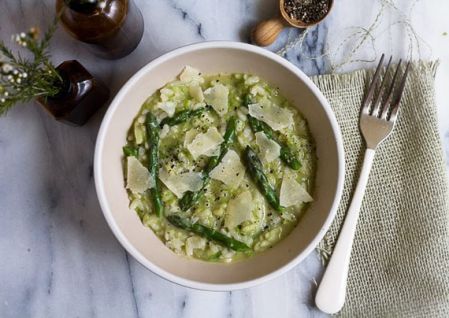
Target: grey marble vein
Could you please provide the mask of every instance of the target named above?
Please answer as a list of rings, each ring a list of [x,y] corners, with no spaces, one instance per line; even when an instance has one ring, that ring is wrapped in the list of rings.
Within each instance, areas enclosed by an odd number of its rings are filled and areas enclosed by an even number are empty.
[[[309,29],[301,48],[301,52],[296,52],[293,50],[287,53],[286,58],[296,65],[300,67],[303,71],[309,75],[324,74],[328,69],[325,58],[320,56],[324,54],[327,32],[327,22],[325,21],[317,26]],[[294,36],[298,37],[302,31],[296,31]]]
[[[135,294],[134,279],[134,278],[131,271],[129,259],[130,258],[129,254],[125,251],[124,250],[126,260],[126,264],[128,269],[129,279],[130,280],[132,296],[134,308],[134,313],[136,317],[140,318],[139,309],[136,298]]]
[[[193,18],[191,14],[187,10],[189,9],[184,9],[180,6],[183,5],[188,8],[189,4],[185,2],[179,1],[171,1],[170,5],[176,10],[180,12],[181,15],[183,20],[185,20],[188,24],[193,26],[197,31],[197,35],[199,36],[201,40],[206,40],[206,39],[202,32],[202,23]]]

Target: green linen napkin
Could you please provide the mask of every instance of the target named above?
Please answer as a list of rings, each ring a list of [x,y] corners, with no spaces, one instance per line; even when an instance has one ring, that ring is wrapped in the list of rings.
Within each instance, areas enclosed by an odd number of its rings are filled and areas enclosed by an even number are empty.
[[[363,202],[351,258],[346,304],[340,314],[344,317],[449,317],[449,205],[448,186],[442,149],[437,127],[437,121],[434,97],[434,81],[437,63],[416,62],[412,66],[412,72],[409,76],[402,101],[398,121],[391,136],[378,147]],[[360,104],[366,88],[372,77],[373,71],[361,70],[349,74],[316,76],[313,80],[330,102],[342,130],[346,160],[346,175],[343,197],[335,220],[319,247],[320,254],[326,259],[330,256],[348,207],[358,176],[365,146],[358,127]]]

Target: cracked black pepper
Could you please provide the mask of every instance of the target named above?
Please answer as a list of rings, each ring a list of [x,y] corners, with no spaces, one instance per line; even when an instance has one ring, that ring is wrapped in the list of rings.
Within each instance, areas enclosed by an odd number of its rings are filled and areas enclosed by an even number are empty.
[[[300,21],[306,24],[309,24],[317,22],[323,18],[329,12],[330,4],[330,0],[285,0],[284,5],[284,9],[288,16],[293,20]]]

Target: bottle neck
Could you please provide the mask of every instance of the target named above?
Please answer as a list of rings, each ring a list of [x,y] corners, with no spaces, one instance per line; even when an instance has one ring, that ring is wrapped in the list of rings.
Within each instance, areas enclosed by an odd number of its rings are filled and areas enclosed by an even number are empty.
[[[99,0],[64,0],[65,4],[71,9],[77,12],[87,14],[93,13],[98,7]]]
[[[62,65],[58,66],[57,71],[62,79],[62,82],[58,83],[59,88],[59,92],[54,96],[51,97],[51,99],[56,100],[61,100],[65,99],[74,94],[74,90],[75,88],[72,82],[72,78],[71,77],[78,75],[76,74],[70,74],[70,69],[65,70],[64,65],[63,63]]]

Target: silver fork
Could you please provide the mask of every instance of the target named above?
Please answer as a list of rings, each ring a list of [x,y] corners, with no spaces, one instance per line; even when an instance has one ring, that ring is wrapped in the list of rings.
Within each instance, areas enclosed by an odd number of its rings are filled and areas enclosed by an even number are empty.
[[[402,96],[410,66],[410,61],[406,66],[405,70],[399,82],[399,86],[395,88],[398,82],[401,60],[399,62],[387,92],[387,76],[392,58],[388,61],[380,87],[376,90],[377,85],[381,77],[384,55],[382,55],[369,88],[363,100],[360,115],[360,128],[366,144],[366,150],[362,167],[357,185],[342,228],[333,252],[317,292],[315,299],[317,307],[324,312],[331,314],[337,313],[344,305],[350,257],[360,209],[377,146],[391,134],[398,115],[400,101]]]

